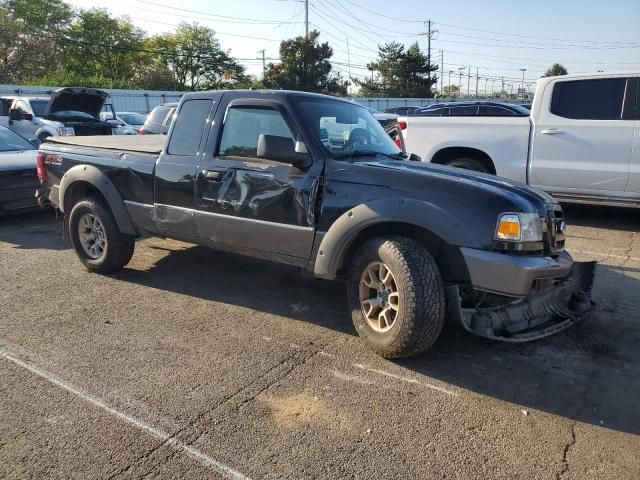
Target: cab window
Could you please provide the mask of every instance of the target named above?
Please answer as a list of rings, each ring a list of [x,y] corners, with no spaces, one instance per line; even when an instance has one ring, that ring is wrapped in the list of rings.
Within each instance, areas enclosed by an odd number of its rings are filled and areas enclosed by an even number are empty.
[[[260,135],[269,135],[289,138],[295,144],[294,136],[280,112],[272,108],[266,107],[230,107],[227,111],[223,126],[221,139],[216,155],[220,157],[242,157],[257,158],[257,148]]]
[[[187,100],[183,104],[178,115],[168,144],[167,153],[171,155],[189,156],[194,155],[198,152],[201,139],[206,126],[208,117],[213,104],[212,100],[204,99]]]
[[[621,119],[622,110],[627,78],[605,78],[603,79],[596,79],[565,81],[558,82],[554,85],[550,110],[552,114],[565,118],[576,119],[605,120],[612,120]]]

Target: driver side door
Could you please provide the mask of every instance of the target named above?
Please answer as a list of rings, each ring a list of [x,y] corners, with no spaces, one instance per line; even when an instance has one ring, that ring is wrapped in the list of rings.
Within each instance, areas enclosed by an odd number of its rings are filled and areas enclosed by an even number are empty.
[[[321,169],[318,162],[313,162],[309,168],[302,170],[289,164],[258,156],[258,142],[260,135],[270,135],[288,138],[294,143],[304,141],[285,105],[277,101],[237,99],[231,101],[217,112],[215,124],[219,126],[214,132],[198,167],[196,183],[196,220],[198,231],[203,239],[226,250],[279,261],[298,266],[306,265],[310,256],[315,232],[315,200]]]

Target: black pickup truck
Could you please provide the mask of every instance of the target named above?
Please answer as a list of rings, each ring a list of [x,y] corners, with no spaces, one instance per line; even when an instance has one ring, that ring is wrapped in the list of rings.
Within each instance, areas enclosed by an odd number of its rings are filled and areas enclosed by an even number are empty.
[[[91,271],[104,273],[124,267],[133,255],[135,238],[146,234],[177,239],[298,267],[324,279],[346,279],[349,307],[357,332],[372,349],[386,357],[406,356],[428,349],[438,338],[446,316],[474,334],[494,339],[524,341],[544,337],[572,325],[590,311],[594,263],[575,263],[564,248],[565,221],[561,207],[552,197],[521,184],[486,175],[417,161],[404,155],[368,110],[354,103],[321,95],[283,91],[213,91],[184,95],[168,136],[53,138],[41,146],[38,156],[40,204],[48,200],[65,214],[65,229],[82,263]]]

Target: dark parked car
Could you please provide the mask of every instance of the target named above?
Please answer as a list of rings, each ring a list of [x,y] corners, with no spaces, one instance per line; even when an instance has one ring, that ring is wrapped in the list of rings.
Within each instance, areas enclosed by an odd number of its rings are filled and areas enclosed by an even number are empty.
[[[166,135],[168,132],[174,117],[174,116],[178,103],[166,103],[166,104],[155,107],[148,116],[143,126],[138,131],[139,134],[161,134]]]
[[[530,111],[519,105],[497,102],[481,102],[476,101],[472,102],[460,102],[442,103],[434,104],[416,111],[414,115],[427,116],[530,116]]]
[[[35,195],[35,191],[39,184],[36,172],[36,147],[30,142],[14,132],[0,125],[0,216],[27,211],[38,207]]]
[[[385,357],[407,356],[426,350],[438,339],[446,316],[470,332],[492,339],[523,341],[544,337],[575,324],[591,308],[590,293],[595,263],[576,263],[564,248],[565,223],[560,205],[550,195],[516,182],[434,164],[408,160],[369,111],[358,104],[322,95],[287,91],[225,90],[185,94],[168,136],[56,138],[42,146],[37,158],[42,184],[38,193],[63,211],[68,234],[82,264],[91,271],[103,273],[120,269],[131,260],[138,235],[153,235],[178,239],[232,253],[247,255],[307,270],[319,279],[346,279],[348,305],[356,330],[368,346]]]
[[[418,110],[420,109],[420,107],[412,106],[404,106],[402,107],[394,107],[388,108],[384,110],[384,113],[389,113],[399,115],[401,116],[412,115]]]

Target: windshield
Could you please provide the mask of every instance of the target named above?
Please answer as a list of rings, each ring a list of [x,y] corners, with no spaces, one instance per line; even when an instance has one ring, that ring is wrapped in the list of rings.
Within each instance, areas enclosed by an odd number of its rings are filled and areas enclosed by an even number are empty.
[[[32,106],[34,116],[38,117],[42,117],[49,102],[49,100],[30,100],[31,108]]]
[[[319,98],[306,97],[298,97],[297,102],[302,113],[313,126],[325,149],[335,157],[342,157],[354,155],[360,153],[379,153],[385,155],[398,155],[402,152],[379,123],[367,109],[357,104]]]
[[[143,125],[146,120],[146,116],[142,114],[134,113],[117,113],[118,117],[128,125]]]
[[[15,151],[33,150],[36,148],[32,144],[22,137],[8,129],[0,127],[0,152]]]

